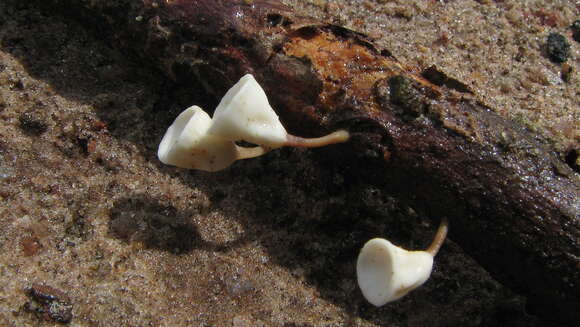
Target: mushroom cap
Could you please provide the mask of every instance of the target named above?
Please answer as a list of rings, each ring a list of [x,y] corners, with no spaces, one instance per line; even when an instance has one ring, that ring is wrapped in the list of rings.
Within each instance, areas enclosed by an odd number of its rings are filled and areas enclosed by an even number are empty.
[[[397,300],[421,285],[429,278],[433,264],[433,257],[430,253],[423,251],[408,251],[394,245],[386,239],[375,238],[366,243],[360,253],[357,262],[357,276],[358,284],[365,298],[372,304],[376,306],[381,306],[393,301]]]
[[[193,106],[183,111],[175,120],[166,132],[158,148],[158,157],[163,163],[183,168],[192,168],[211,172],[221,170],[231,165],[237,158],[237,148],[234,143],[216,136],[207,134],[207,132],[211,125],[212,120],[207,113],[197,106]]]
[[[216,135],[231,141],[237,141],[242,140],[259,145],[272,148],[276,148],[281,146],[287,141],[287,133],[280,121],[278,116],[269,104],[267,97],[264,91],[251,74],[247,74],[240,79],[224,96],[215,111],[213,118],[213,123],[209,130],[210,134]]]

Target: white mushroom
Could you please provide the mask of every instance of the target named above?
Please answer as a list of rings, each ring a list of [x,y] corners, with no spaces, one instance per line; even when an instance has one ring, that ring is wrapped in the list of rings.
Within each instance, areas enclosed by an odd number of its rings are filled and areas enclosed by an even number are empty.
[[[448,220],[443,219],[432,243],[426,251],[408,251],[394,245],[387,240],[379,238],[372,239],[365,244],[359,255],[357,262],[357,276],[358,284],[366,300],[378,307],[397,300],[424,283],[430,276],[432,269],[434,257],[444,242],[448,229]]]
[[[208,133],[234,141],[242,140],[270,148],[277,148],[283,146],[306,147],[317,147],[346,141],[349,137],[348,132],[341,130],[319,138],[307,139],[288,134],[286,130],[280,121],[278,116],[272,108],[264,91],[251,74],[246,74],[225,94],[215,111],[213,119],[213,123]]]
[[[266,151],[261,147],[249,148],[239,147],[234,142],[206,133],[212,124],[212,120],[207,113],[197,106],[193,106],[183,111],[175,120],[166,132],[159,146],[158,153],[158,157],[163,163],[183,168],[190,168],[213,172],[224,169],[232,164],[236,160],[255,157],[264,154]]]
[[[278,116],[271,107],[264,91],[252,76],[249,74],[242,77],[225,95],[218,106],[212,119],[200,107],[194,106],[187,109],[178,116],[165,134],[158,149],[158,157],[163,163],[185,168],[192,168],[211,172],[221,170],[231,165],[235,160],[257,157],[267,152],[271,149],[283,146],[308,147],[318,147],[347,141],[349,137],[348,132],[341,130],[319,138],[306,139],[288,134],[280,122]],[[241,140],[259,145],[251,148],[237,146],[235,142]]]

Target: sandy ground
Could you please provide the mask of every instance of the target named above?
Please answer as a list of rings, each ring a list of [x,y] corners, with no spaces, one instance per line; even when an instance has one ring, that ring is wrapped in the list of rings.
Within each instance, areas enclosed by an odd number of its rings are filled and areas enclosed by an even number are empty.
[[[467,1],[389,0],[364,1],[350,0],[343,1],[305,0],[299,7],[305,15],[314,15],[367,34],[382,48],[387,49],[402,62],[421,70],[433,65],[471,87],[482,99],[499,113],[511,119],[517,120],[543,133],[553,140],[561,151],[577,150],[580,137],[580,104],[578,97],[580,86],[578,76],[580,45],[572,39],[571,23],[580,18],[580,6],[577,2],[562,0],[494,0]],[[554,32],[564,35],[571,47],[570,56],[565,65],[549,62],[546,44],[548,35]],[[562,77],[568,64],[573,72],[566,83]],[[295,1],[286,1],[289,5]]]
[[[196,103],[195,93],[160,76],[155,70],[126,59],[78,22],[37,10],[33,5],[12,0],[0,2],[0,326],[52,326],[63,320],[72,326],[542,326],[522,299],[495,281],[452,241],[447,242],[437,259],[431,280],[399,302],[377,309],[366,303],[356,285],[354,266],[359,249],[370,237],[383,236],[410,249],[426,247],[435,229],[428,217],[422,217],[397,202],[396,196],[363,184],[318,159],[325,151],[282,149],[258,159],[238,163],[222,172],[212,174],[167,167],[158,162],[155,152],[166,127],[183,108]],[[572,39],[569,26],[578,16],[578,7],[571,1],[411,1],[306,1],[285,1],[301,12],[366,33],[407,65],[423,68],[433,65],[466,83],[501,114],[519,120],[549,136],[565,156],[578,147],[579,44]],[[572,46],[568,63],[573,70],[568,82],[562,81],[562,66],[548,61],[544,42],[551,31],[563,34]]]

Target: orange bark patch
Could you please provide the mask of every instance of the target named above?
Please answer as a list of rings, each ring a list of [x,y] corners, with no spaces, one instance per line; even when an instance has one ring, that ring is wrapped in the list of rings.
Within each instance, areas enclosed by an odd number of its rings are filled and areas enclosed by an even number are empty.
[[[320,96],[321,105],[328,110],[335,107],[333,100],[340,97],[332,96],[344,92],[347,97],[355,98],[357,102],[371,107],[375,106],[372,95],[374,85],[378,80],[402,74],[422,84],[436,89],[437,87],[420,77],[409,72],[398,62],[392,58],[383,55],[354,38],[342,38],[330,32],[318,29],[315,33],[296,32],[283,47],[285,54],[310,61],[313,69],[319,76],[323,83],[323,90]]]

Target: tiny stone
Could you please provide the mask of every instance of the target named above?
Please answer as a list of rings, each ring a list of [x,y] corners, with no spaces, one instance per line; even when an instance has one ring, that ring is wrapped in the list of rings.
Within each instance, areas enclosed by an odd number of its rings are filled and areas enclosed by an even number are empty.
[[[574,21],[572,25],[571,26],[573,38],[576,42],[580,42],[580,19],[575,21]]]
[[[564,82],[570,82],[573,71],[573,70],[572,66],[567,63],[563,63],[561,69],[561,77]]]
[[[47,131],[47,126],[39,117],[34,114],[30,112],[27,112],[20,115],[19,120],[21,129],[27,134],[34,135],[38,136],[42,134]]]
[[[555,63],[561,63],[567,61],[570,54],[570,45],[564,36],[560,34],[556,33],[552,33],[548,36],[547,43],[547,49],[548,55],[551,61]]]
[[[42,246],[37,238],[32,236],[28,236],[21,239],[20,242],[24,256],[28,257],[33,256],[38,253]]]
[[[19,79],[12,79],[10,80],[9,89],[12,90],[22,90],[24,89],[24,85],[22,81]]]

